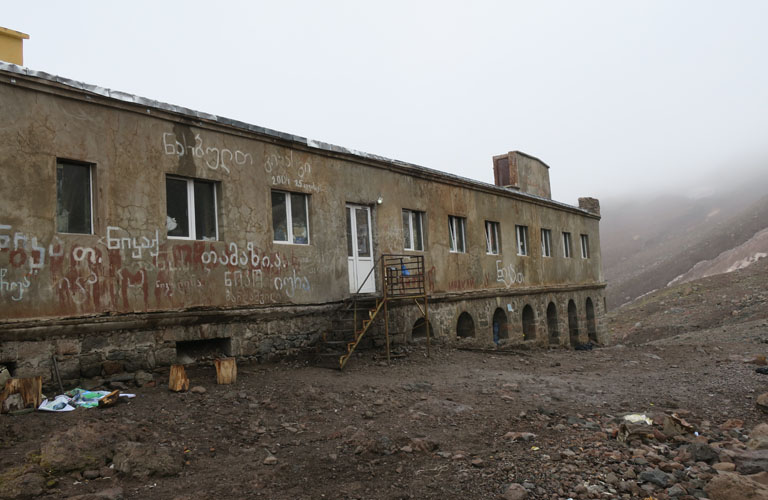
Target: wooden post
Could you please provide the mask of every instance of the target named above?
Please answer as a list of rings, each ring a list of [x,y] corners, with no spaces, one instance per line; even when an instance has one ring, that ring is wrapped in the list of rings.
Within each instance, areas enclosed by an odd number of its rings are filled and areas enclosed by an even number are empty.
[[[187,391],[189,387],[190,382],[185,372],[185,369],[183,365],[172,365],[170,370],[169,381],[169,389],[174,392]]]
[[[7,380],[3,391],[0,395],[0,407],[2,407],[2,403],[10,396],[14,394],[20,394],[25,407],[32,407],[36,409],[39,407],[42,401],[42,376],[27,378],[14,378]]]
[[[226,358],[218,359],[218,358],[214,361],[217,373],[217,383],[221,385],[228,385],[236,382],[237,374],[236,358]]]

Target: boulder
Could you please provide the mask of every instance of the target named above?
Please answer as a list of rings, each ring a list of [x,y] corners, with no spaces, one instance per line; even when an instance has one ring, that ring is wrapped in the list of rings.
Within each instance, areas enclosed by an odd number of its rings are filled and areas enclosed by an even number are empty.
[[[732,473],[723,473],[714,477],[704,489],[710,500],[768,500],[768,487],[765,486],[744,476]]]
[[[125,439],[118,428],[113,425],[98,423],[88,423],[78,422],[74,426],[63,432],[55,434],[41,446],[40,464],[45,469],[59,472],[80,471],[91,469],[98,469],[110,460],[114,452],[114,445],[120,438]]]
[[[182,461],[166,447],[136,442],[125,442],[118,446],[112,462],[118,471],[135,478],[144,479],[151,476],[163,477],[175,475],[182,471]]]
[[[513,483],[508,486],[503,495],[503,500],[523,500],[527,499],[528,495],[527,491],[522,485],[517,483]]]

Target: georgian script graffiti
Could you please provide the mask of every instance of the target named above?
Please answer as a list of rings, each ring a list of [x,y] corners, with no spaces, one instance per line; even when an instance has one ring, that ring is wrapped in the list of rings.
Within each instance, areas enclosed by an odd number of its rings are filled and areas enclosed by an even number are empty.
[[[157,257],[159,254],[159,232],[156,228],[153,239],[146,236],[138,238],[113,236],[113,233],[117,233],[126,232],[119,227],[107,226],[107,248],[110,250],[121,250],[132,249],[130,256],[136,260],[142,258],[144,249],[148,251],[150,257]]]
[[[25,291],[30,287],[31,283],[28,277],[24,276],[19,280],[11,281],[5,278],[8,272],[8,268],[0,268],[0,295],[10,294],[11,301],[20,301],[23,299]]]
[[[496,260],[496,264],[497,282],[503,282],[507,289],[516,283],[523,283],[524,279],[524,276],[522,272],[516,272],[512,264],[504,266],[501,260]]]
[[[194,135],[194,144],[189,144],[186,136],[182,134],[179,138],[175,133],[167,132],[162,135],[163,149],[166,155],[174,155],[180,157],[187,155],[197,158],[202,159],[207,167],[212,170],[222,170],[230,174],[230,166],[252,165],[254,161],[251,153],[212,146],[206,146],[199,133]]]
[[[299,188],[305,191],[310,191],[318,193],[323,191],[323,185],[314,183],[309,180],[312,170],[311,164],[307,161],[294,160],[293,151],[289,151],[283,154],[275,153],[265,155],[264,169],[267,174],[271,174],[269,177],[273,186],[289,188],[294,187]]]

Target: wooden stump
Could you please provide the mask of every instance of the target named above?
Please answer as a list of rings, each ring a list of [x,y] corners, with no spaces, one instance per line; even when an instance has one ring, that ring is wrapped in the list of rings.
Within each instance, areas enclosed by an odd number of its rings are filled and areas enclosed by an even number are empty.
[[[215,365],[217,373],[217,383],[221,385],[228,385],[236,382],[237,372],[236,359],[234,358],[215,359]]]
[[[2,403],[10,396],[14,394],[20,394],[25,407],[32,407],[36,409],[39,407],[42,401],[42,376],[27,378],[14,378],[7,380],[3,391],[0,395],[0,408],[2,408]]]
[[[187,376],[183,365],[172,365],[170,370],[169,381],[169,389],[174,392],[187,391],[189,387],[190,382]]]

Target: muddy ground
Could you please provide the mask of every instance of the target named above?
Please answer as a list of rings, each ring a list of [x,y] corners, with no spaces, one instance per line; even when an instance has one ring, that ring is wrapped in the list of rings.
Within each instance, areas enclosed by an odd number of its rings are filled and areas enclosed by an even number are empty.
[[[768,416],[757,408],[758,395],[768,390],[768,376],[754,371],[761,366],[746,362],[768,353],[768,296],[762,276],[732,274],[730,286],[721,278],[667,289],[611,314],[607,323],[615,343],[588,351],[538,349],[478,352],[435,345],[429,358],[424,345],[401,347],[403,356],[386,365],[378,351],[356,354],[343,373],[296,361],[267,365],[240,365],[236,385],[217,386],[212,365],[188,369],[194,391],[174,394],[167,389],[167,371],[156,372],[150,386],[127,388],[138,396],[113,407],[56,414],[39,412],[18,416],[0,416],[0,498],[176,499],[209,498],[329,499],[434,499],[699,498],[738,500],[763,487],[768,471],[749,480],[746,475],[768,470],[768,428],[752,430]],[[654,425],[626,426],[622,416],[638,412],[654,419]],[[712,486],[730,471],[728,486]],[[739,453],[764,453],[745,462]]]
[[[136,398],[107,409],[78,410],[67,414],[36,413],[0,419],[0,458],[5,496],[13,496],[12,486],[27,480],[29,494],[60,498],[121,488],[123,498],[375,498],[500,498],[512,482],[521,484],[530,498],[640,498],[650,491],[627,488],[627,466],[638,476],[648,465],[629,462],[631,447],[610,435],[617,426],[611,419],[628,413],[665,414],[684,409],[687,420],[705,431],[737,418],[746,430],[765,419],[754,400],[768,385],[768,376],[755,373],[754,367],[740,358],[768,352],[768,323],[761,320],[733,326],[724,337],[722,328],[637,346],[615,346],[588,351],[538,350],[498,353],[470,352],[437,347],[427,359],[424,346],[411,346],[407,356],[387,366],[369,353],[355,358],[343,373],[295,362],[268,366],[240,366],[236,385],[217,386],[212,366],[190,370],[192,385],[204,387],[205,393],[169,393],[162,374],[157,375],[157,387],[135,388]],[[535,437],[504,436],[510,433],[535,433]],[[666,488],[656,487],[656,498],[664,498]],[[610,473],[620,481],[612,485],[605,480]],[[120,489],[105,492],[120,497]]]

